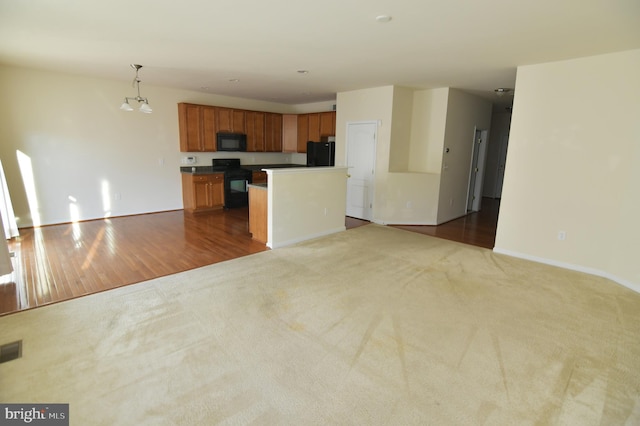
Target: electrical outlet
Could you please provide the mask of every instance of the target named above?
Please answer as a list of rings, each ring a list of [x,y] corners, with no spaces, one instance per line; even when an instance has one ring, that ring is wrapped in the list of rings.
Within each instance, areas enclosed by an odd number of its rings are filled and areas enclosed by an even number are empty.
[[[566,238],[566,232],[564,231],[558,231],[557,238],[560,241],[564,241]]]
[[[406,204],[406,208],[408,209],[412,209],[412,202],[410,201],[409,200]]]
[[[117,192],[114,195],[114,199],[118,201],[121,200],[121,193]]]
[[[328,208],[325,207],[324,210],[324,215],[327,216],[328,214]]]

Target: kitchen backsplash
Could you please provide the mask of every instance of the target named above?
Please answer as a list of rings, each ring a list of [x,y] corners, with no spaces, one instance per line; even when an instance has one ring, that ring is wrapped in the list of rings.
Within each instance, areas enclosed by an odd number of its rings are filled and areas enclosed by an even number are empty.
[[[240,158],[242,164],[278,164],[283,163],[306,164],[306,153],[271,153],[249,152],[218,152],[205,153],[199,152],[197,153],[181,153],[181,162],[180,166],[210,166],[212,158]],[[188,162],[187,158],[195,157],[195,163]]]

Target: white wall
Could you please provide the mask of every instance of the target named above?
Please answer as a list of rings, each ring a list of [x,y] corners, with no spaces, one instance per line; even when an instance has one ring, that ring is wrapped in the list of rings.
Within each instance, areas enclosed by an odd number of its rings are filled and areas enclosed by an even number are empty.
[[[397,96],[393,86],[383,87],[337,93],[338,104],[336,122],[336,164],[346,165],[346,127],[348,122],[369,121],[379,121],[377,136],[376,159],[373,208],[373,221],[377,223],[406,223],[417,224],[434,223],[437,209],[437,195],[438,175],[408,172],[390,172],[390,163],[392,144],[392,130],[393,126],[392,119],[404,122],[410,126],[412,116],[411,109],[405,108],[413,102],[406,89],[400,88]],[[408,117],[394,117],[393,106],[401,104]],[[408,148],[410,134],[400,132],[396,143],[405,144]],[[398,159],[398,165],[405,160]]]
[[[346,131],[348,122],[369,121],[379,121],[377,137],[377,146],[376,172],[388,169],[389,147],[391,136],[391,125],[393,98],[393,86],[382,87],[337,93],[338,106],[336,114],[336,165],[346,166]]]
[[[409,170],[417,172],[435,173],[439,175],[441,171],[443,155],[449,88],[414,91],[413,100],[411,142],[409,165]]]
[[[411,123],[412,119],[413,97],[414,90],[400,87],[394,87],[391,124],[391,135],[388,164],[388,172],[405,172],[410,171],[410,165],[411,133],[412,128]]]
[[[20,228],[30,226],[39,219],[40,225],[72,221],[183,208],[179,170],[181,158],[187,154],[179,152],[177,102],[189,102],[285,113],[293,113],[296,109],[319,108],[317,104],[294,106],[178,90],[141,84],[142,95],[148,97],[153,110],[152,114],[120,111],[119,107],[124,97],[136,94],[129,81],[120,81],[2,66],[0,72],[0,152]],[[236,153],[199,153],[197,165],[209,165],[213,157],[241,157],[243,163],[260,164],[306,160],[298,154]],[[32,215],[17,158],[18,150],[31,161],[37,204]]]
[[[640,237],[637,215],[640,210],[640,69],[640,50],[623,52],[559,62],[519,67],[517,78],[506,170],[496,241],[496,251],[544,261],[609,276],[640,291],[640,264],[638,260]],[[566,231],[566,240],[558,241],[558,231]]]
[[[492,104],[480,98],[454,89],[445,88],[420,91],[396,87],[385,87],[338,93],[338,103],[336,149],[344,157],[346,150],[346,122],[380,120],[377,144],[375,186],[373,208],[374,222],[386,224],[418,224],[433,225],[463,215],[465,211],[470,165],[475,129],[489,129]],[[447,169],[446,181],[441,181],[444,146],[452,148],[447,157]],[[443,210],[442,197],[446,199],[447,204]],[[454,203],[449,207],[449,199],[454,199]]]
[[[346,193],[347,171],[346,167],[315,167],[311,168],[287,168],[268,170],[268,238],[267,245],[272,248],[285,246],[309,239],[345,230]]]
[[[393,85],[376,88],[337,93],[337,100],[338,106],[336,116],[336,156],[335,161],[337,166],[348,166],[346,161],[347,153],[346,137],[347,123],[363,121],[378,121],[375,174],[373,205],[373,221],[380,222],[382,215],[382,208],[386,203],[384,195],[384,185],[388,172],[391,137],[391,124],[393,100]]]
[[[490,102],[479,97],[454,89],[450,89],[448,98],[444,146],[445,152],[448,147],[449,152],[443,154],[442,169],[438,207],[438,224],[466,215],[466,206],[469,184],[470,170],[475,134],[475,130],[488,130],[491,123],[492,106]]]

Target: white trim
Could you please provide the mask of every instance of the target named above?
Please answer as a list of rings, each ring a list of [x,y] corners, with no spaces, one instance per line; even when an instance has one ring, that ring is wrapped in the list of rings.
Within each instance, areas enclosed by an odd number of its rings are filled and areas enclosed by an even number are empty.
[[[635,292],[640,293],[640,283],[635,283],[601,270],[596,269],[554,260],[530,255],[496,247],[492,250],[496,253],[532,261],[562,268],[590,274],[611,280]]]
[[[336,233],[346,231],[346,227],[341,227],[315,234],[307,235],[306,236],[293,239],[287,241],[279,242],[275,244],[269,242],[265,245],[272,249],[280,248],[317,238],[322,237]]]

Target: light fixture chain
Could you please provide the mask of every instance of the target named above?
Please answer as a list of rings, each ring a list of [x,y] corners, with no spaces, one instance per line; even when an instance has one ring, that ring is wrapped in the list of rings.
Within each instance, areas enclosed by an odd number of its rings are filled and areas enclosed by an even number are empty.
[[[134,100],[142,104],[139,109],[140,112],[147,113],[151,113],[152,110],[148,103],[148,99],[141,96],[140,91],[140,86],[139,69],[142,68],[142,65],[135,64],[131,64],[131,67],[135,69],[135,76],[132,82],[132,86],[135,86],[137,90],[137,97],[125,97],[125,102],[121,105],[120,109],[128,111],[132,111],[133,109],[129,103],[130,100]]]

